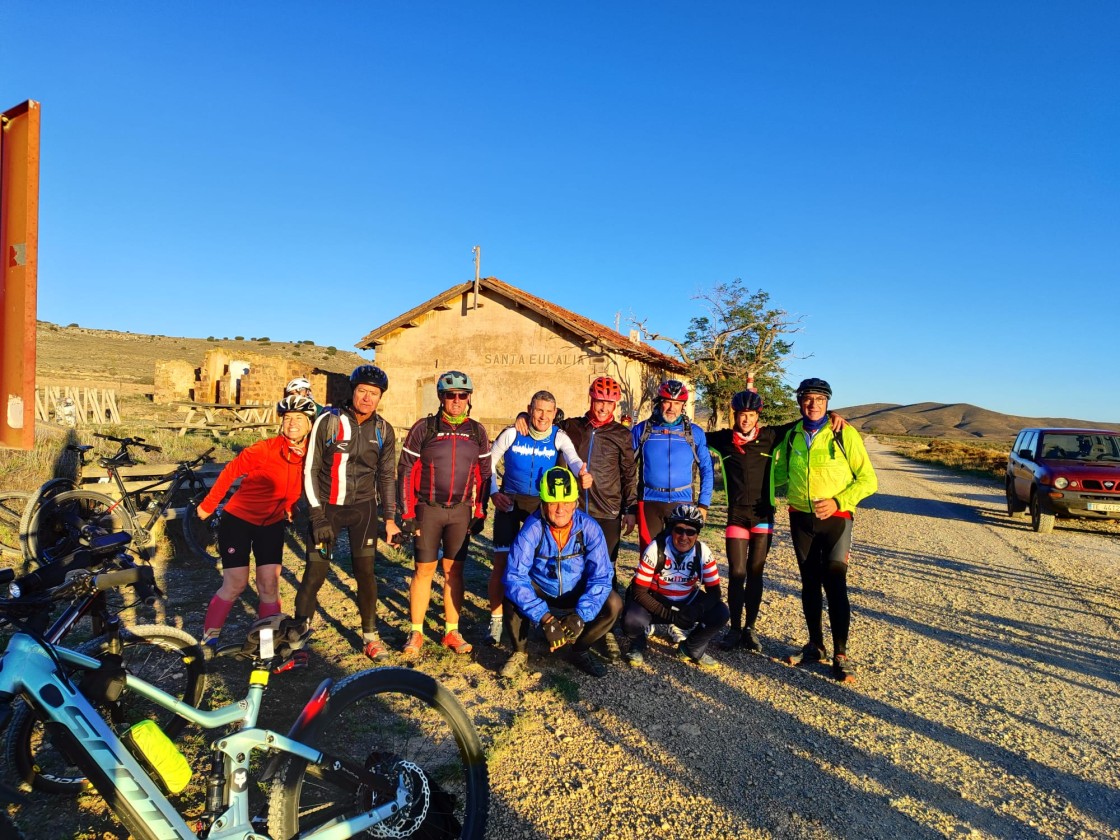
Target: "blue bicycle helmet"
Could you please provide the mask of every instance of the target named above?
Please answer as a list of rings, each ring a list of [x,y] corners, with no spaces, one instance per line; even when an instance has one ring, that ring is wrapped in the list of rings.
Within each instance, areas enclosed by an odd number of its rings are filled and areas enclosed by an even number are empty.
[[[377,387],[384,393],[388,389],[389,385],[388,377],[383,370],[374,365],[367,364],[358,366],[352,373],[350,377],[350,382],[351,390],[355,389],[359,384],[366,384]]]
[[[761,397],[757,392],[746,390],[735,393],[732,397],[731,402],[732,412],[737,413],[744,411],[750,411],[759,412],[763,407],[763,401]]]

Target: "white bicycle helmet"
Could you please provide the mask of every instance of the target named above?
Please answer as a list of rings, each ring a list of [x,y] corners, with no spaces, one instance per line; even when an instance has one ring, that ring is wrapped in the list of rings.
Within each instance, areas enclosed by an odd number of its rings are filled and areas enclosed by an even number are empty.
[[[311,398],[297,394],[290,394],[277,403],[276,409],[277,415],[281,417],[290,412],[297,412],[305,414],[309,420],[314,421],[318,412],[318,408],[315,403]]]
[[[298,377],[291,380],[285,387],[285,394],[287,395],[304,390],[311,391],[311,384],[308,379],[302,377]]]

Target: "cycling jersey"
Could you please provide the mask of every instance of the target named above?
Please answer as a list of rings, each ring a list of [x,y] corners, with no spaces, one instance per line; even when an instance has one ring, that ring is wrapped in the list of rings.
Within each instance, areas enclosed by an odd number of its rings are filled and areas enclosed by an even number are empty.
[[[672,602],[687,600],[700,587],[720,586],[720,578],[718,569],[710,549],[698,539],[691,550],[685,553],[677,552],[670,535],[662,538],[654,541],[647,547],[640,560],[633,582],[635,586],[644,587]],[[664,540],[664,564],[659,574],[657,568],[661,560],[661,551],[658,544]]]
[[[309,455],[304,467],[304,487],[312,511],[330,504],[342,506],[380,499],[385,519],[392,519],[396,514],[395,465],[393,460],[395,437],[392,426],[376,413],[359,424],[350,404],[338,409],[328,409],[317,417],[311,431]]]
[[[417,501],[422,500],[429,504],[445,507],[474,502],[474,517],[482,518],[491,474],[490,443],[484,427],[469,417],[457,425],[451,425],[441,413],[435,425],[434,434],[428,435],[429,418],[423,418],[413,425],[402,448],[398,465],[400,502],[404,519],[415,518]]]
[[[860,501],[877,491],[877,479],[860,434],[850,425],[845,425],[840,433],[840,446],[827,425],[808,441],[800,420],[776,446],[770,484],[770,498],[772,504],[779,489],[785,487],[790,507],[803,512],[812,512],[812,500],[834,499],[839,508],[839,513],[851,515]]]
[[[701,486],[697,503],[705,507],[710,505],[713,487],[713,469],[704,431],[684,417],[672,424],[656,422],[651,418],[636,425],[632,431],[632,443],[639,466],[639,498],[646,501],[692,503],[694,499],[692,489],[694,464],[699,468]],[[692,443],[687,439],[686,424],[691,433]]]
[[[287,438],[279,436],[250,445],[226,465],[206,497],[199,505],[199,509],[208,515],[214,512],[235,480],[242,477],[241,485],[223,510],[253,525],[269,525],[285,518],[301,495],[303,470],[305,458],[303,453],[293,450]]]
[[[578,456],[569,436],[557,426],[551,426],[546,438],[538,439],[529,434],[519,434],[513,426],[503,430],[496,438],[491,449],[490,458],[492,469],[490,495],[498,493],[538,496],[542,475],[558,462],[558,454],[563,454],[573,473],[577,474],[583,469],[584,463]],[[498,475],[497,464],[503,464],[502,476]]]
[[[557,598],[584,585],[584,590],[576,605],[576,611],[585,622],[590,622],[598,615],[611,592],[614,574],[602,531],[592,518],[577,509],[574,513],[568,538],[563,549],[559,548],[540,512],[531,514],[511,547],[504,579],[505,593],[519,611],[536,625],[548,610],[548,604],[535,592],[534,585],[549,598]]]

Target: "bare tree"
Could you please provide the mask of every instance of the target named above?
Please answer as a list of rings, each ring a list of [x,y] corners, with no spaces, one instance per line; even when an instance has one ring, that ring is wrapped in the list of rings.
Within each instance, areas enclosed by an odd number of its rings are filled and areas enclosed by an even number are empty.
[[[750,376],[765,402],[764,419],[768,422],[784,420],[795,410],[795,403],[782,381],[793,345],[787,337],[800,331],[803,317],[790,315],[785,309],[769,307],[769,294],[763,290],[753,291],[745,288],[740,278],[693,297],[702,302],[708,314],[692,318],[684,338],[680,339],[650,331],[645,320],[631,320],[646,342],[659,341],[669,343],[686,366],[699,391],[698,397],[710,412],[708,427],[712,429],[728,416],[728,405],[732,394],[745,388]]]

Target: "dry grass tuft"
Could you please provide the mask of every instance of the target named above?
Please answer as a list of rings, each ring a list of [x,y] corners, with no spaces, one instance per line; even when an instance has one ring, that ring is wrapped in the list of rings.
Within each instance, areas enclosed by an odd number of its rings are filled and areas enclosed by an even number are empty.
[[[1006,441],[972,441],[910,437],[897,437],[877,436],[882,443],[892,447],[900,454],[911,459],[943,466],[957,471],[980,476],[1002,478],[1005,474],[1010,444]]]

